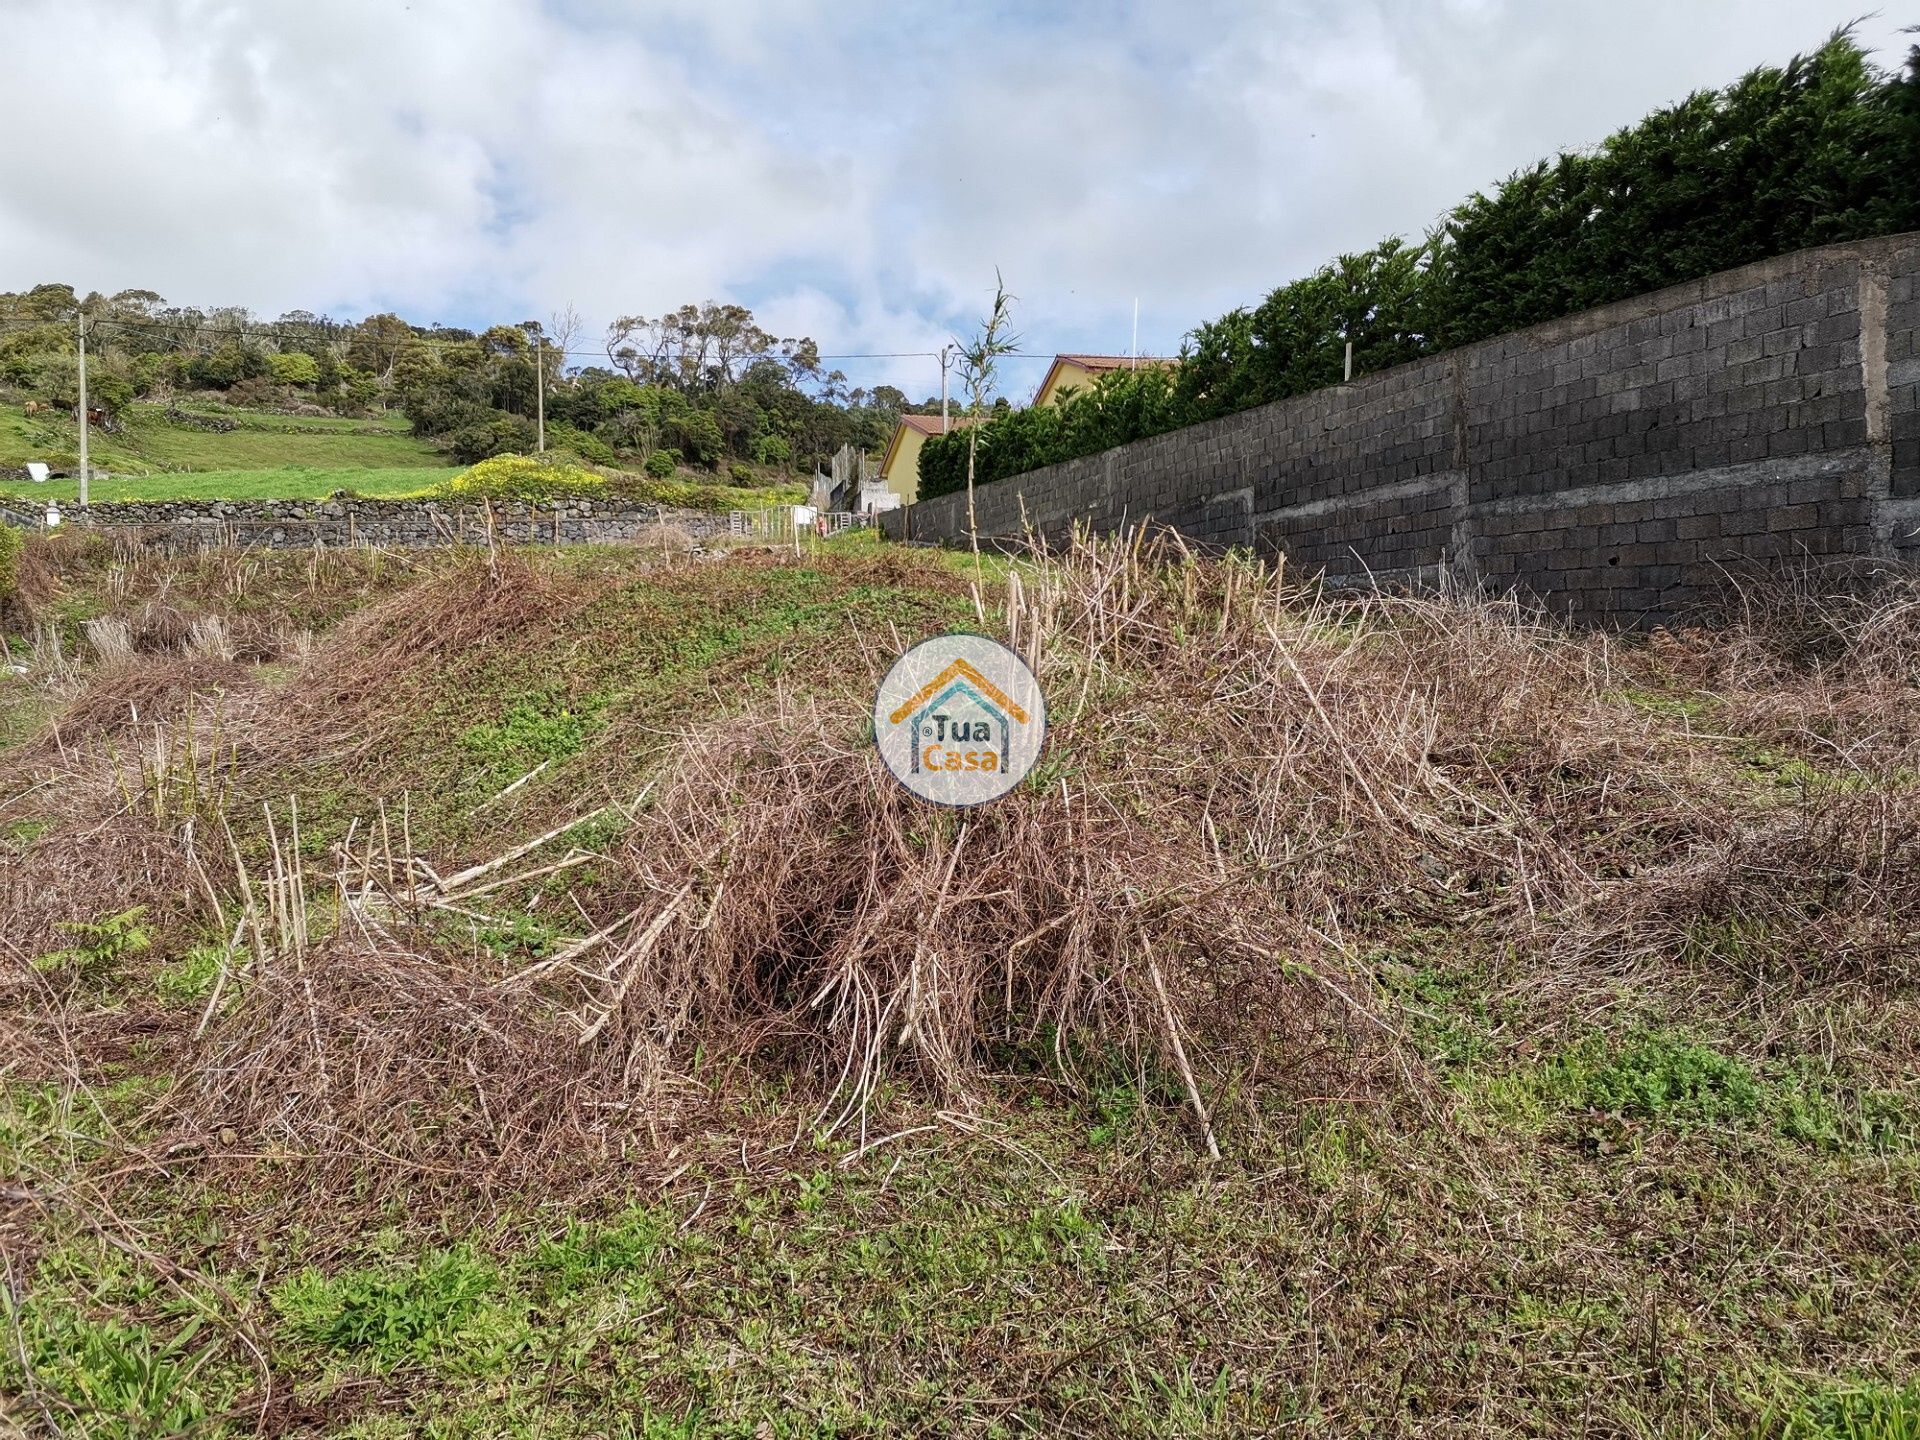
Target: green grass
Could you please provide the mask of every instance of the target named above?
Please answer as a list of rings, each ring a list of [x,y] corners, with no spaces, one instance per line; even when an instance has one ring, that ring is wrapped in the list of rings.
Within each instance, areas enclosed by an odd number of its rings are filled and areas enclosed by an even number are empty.
[[[438,449],[408,433],[403,418],[295,417],[208,409],[196,412],[236,422],[236,430],[213,432],[168,422],[159,406],[134,406],[121,432],[90,436],[90,462],[97,471],[88,494],[93,501],[321,499],[345,489],[373,498],[421,493],[444,481],[454,470]],[[76,430],[69,418],[26,417],[16,406],[0,407],[0,466],[19,466],[36,459],[71,470],[77,450]],[[78,480],[65,478],[37,484],[27,481],[0,481],[0,502],[39,509],[51,500],[70,506],[78,501]]]
[[[412,1263],[349,1272],[331,1279],[309,1268],[283,1284],[272,1294],[273,1305],[298,1338],[347,1355],[364,1355],[376,1366],[389,1369],[410,1362],[428,1362],[465,1369],[497,1369],[505,1358],[505,1350],[522,1337],[511,1305],[496,1304],[495,1295],[501,1288],[496,1268],[464,1247],[427,1253]]]
[[[406,435],[411,432],[407,416],[398,411],[377,412],[362,416],[302,416],[250,411],[194,402],[169,407],[144,404],[134,406],[135,415],[161,416],[170,408],[189,415],[233,421],[244,427],[257,430],[326,433],[349,433],[372,432]]]
[[[368,497],[395,497],[416,494],[439,483],[449,473],[444,467],[415,466],[400,468],[380,468],[287,466],[275,469],[229,470],[160,473],[138,477],[115,476],[91,481],[89,496],[92,501],[299,499],[324,499],[344,489]],[[0,501],[42,506],[50,499],[67,506],[77,502],[77,480],[65,479],[36,484],[29,482],[0,483]]]
[[[998,1144],[958,1146],[938,1128],[854,1163],[838,1143],[742,1174],[714,1158],[663,1190],[641,1179],[604,1206],[577,1213],[526,1196],[475,1230],[395,1207],[391,1226],[323,1245],[287,1229],[262,1245],[247,1196],[219,1200],[182,1189],[148,1215],[151,1241],[228,1267],[223,1284],[267,1296],[254,1324],[275,1370],[330,1416],[326,1433],[345,1437],[678,1435],[683,1437],[1088,1434],[1153,1440],[1286,1433],[1578,1433],[1605,1417],[1604,1433],[1796,1436],[1803,1440],[1900,1440],[1915,1435],[1920,1399],[1910,1380],[1807,1365],[1897,1323],[1912,1267],[1817,1196],[1827,1172],[1718,1141],[1660,1161],[1529,1147],[1454,1168],[1437,1135],[1333,1110],[1261,1139],[1241,1133],[1225,1166],[1206,1166],[1153,1106],[1119,1143],[1089,1141],[1067,1109],[985,1115]],[[140,1434],[230,1411],[253,1381],[237,1347],[197,1364],[211,1337],[194,1319],[210,1292],[171,1296],[149,1267],[79,1241],[50,1252],[30,1281],[21,1320],[39,1385],[63,1403],[107,1402],[80,1434]],[[1632,1232],[1603,1241],[1589,1227],[1632,1215]],[[1499,1156],[1498,1188],[1472,1170]],[[249,1433],[245,1414],[215,1434]]]
[[[448,462],[438,450],[386,419],[374,422],[227,412],[220,417],[236,422],[237,428],[223,433],[170,423],[158,407],[135,406],[118,432],[89,434],[89,458],[95,468],[134,475],[174,471],[257,472],[294,467],[337,470],[352,469],[448,468]],[[69,417],[25,416],[17,407],[0,407],[0,465],[17,466],[36,459],[70,466],[78,448],[77,430]]]
[[[1870,1381],[1861,1383],[1832,1385],[1817,1389],[1769,1420],[1777,1424],[1780,1440],[1920,1440],[1920,1381],[1898,1387]]]
[[[234,424],[234,430],[210,431],[168,420],[163,406],[134,405],[117,433],[91,432],[89,443],[90,466],[97,472],[88,494],[93,501],[204,499],[317,499],[345,489],[369,498],[419,495],[445,483],[458,470],[439,449],[411,434],[404,416],[390,414],[364,418],[289,416],[200,405],[180,407],[185,413]],[[805,485],[792,481],[742,487],[700,473],[684,472],[662,481],[633,475],[618,486],[620,495],[676,507],[717,510],[765,508],[805,500]],[[0,468],[40,461],[69,472],[77,466],[78,435],[70,417],[24,415],[17,405],[0,406]],[[0,502],[41,508],[51,499],[67,506],[77,502],[77,481],[67,478],[46,482],[0,481]]]

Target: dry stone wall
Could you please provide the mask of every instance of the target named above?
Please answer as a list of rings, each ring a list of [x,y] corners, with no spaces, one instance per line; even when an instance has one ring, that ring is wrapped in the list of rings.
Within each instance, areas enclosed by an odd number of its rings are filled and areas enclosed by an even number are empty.
[[[494,502],[490,507],[395,500],[111,502],[66,511],[65,522],[139,532],[151,544],[180,549],[227,545],[285,548],[317,545],[422,548],[462,543],[485,544],[490,530],[500,544],[568,544],[628,541],[664,522],[701,541],[729,532],[727,513],[673,509],[640,502],[569,499],[547,502]]]
[[[1357,380],[981,487],[975,497],[983,537],[1061,536],[1079,524],[1104,533],[1151,521],[1210,545],[1251,547],[1343,583],[1429,583],[1443,575],[1530,594],[1577,618],[1635,625],[1681,617],[1721,593],[1729,566],[1843,557],[1920,560],[1920,236],[1912,234],[1791,254],[1476,344]],[[941,496],[882,518],[890,534],[950,542],[966,536],[966,497]]]

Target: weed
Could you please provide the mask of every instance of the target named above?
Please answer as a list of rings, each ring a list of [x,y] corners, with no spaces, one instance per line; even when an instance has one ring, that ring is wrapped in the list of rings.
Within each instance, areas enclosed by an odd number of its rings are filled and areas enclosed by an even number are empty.
[[[1663,717],[1697,723],[1709,717],[1715,708],[1714,697],[1701,695],[1675,696],[1633,687],[1624,687],[1617,692],[1619,698],[1635,708]]]
[[[59,928],[75,938],[73,945],[38,956],[33,963],[42,971],[69,973],[87,982],[98,983],[111,979],[126,959],[151,949],[152,939],[140,923],[146,912],[146,906],[135,906],[95,921],[61,922]]]
[[[191,948],[178,958],[160,969],[155,978],[157,994],[162,1003],[171,1007],[191,1006],[205,1001],[214,989],[224,968],[230,963],[231,956],[225,945],[199,945]]]
[[[1091,1098],[1093,1108],[1098,1119],[1087,1131],[1088,1143],[1096,1147],[1112,1145],[1138,1120],[1143,1106],[1138,1088],[1129,1082],[1104,1084],[1096,1088]]]
[[[195,1348],[202,1322],[196,1318],[165,1339],[148,1326],[119,1319],[92,1319],[66,1302],[36,1297],[16,1304],[6,1287],[0,1287],[0,1308],[16,1328],[19,1350],[0,1361],[0,1375],[17,1395],[40,1389],[73,1413],[85,1435],[143,1440],[152,1436],[183,1434],[203,1424],[209,1416],[209,1398],[197,1375],[217,1347],[217,1340]],[[7,1375],[24,1360],[27,1374]]]
[[[1837,1084],[1832,1073],[1811,1060],[1791,1066],[1769,1090],[1767,1107],[1774,1129],[1785,1139],[1827,1150],[1887,1154],[1913,1148],[1920,1136],[1920,1122],[1901,1095],[1878,1089],[1851,1091]]]
[[[1669,1034],[1653,1034],[1640,1038],[1582,1075],[1576,1066],[1572,1074],[1576,1104],[1619,1117],[1683,1123],[1735,1122],[1751,1119],[1760,1107],[1761,1091],[1747,1065],[1708,1046]]]
[[[0,827],[0,843],[17,850],[25,850],[51,827],[52,821],[40,818],[26,818],[10,822]]]
[[[553,953],[558,945],[559,933],[553,926],[523,913],[514,915],[508,923],[482,926],[476,932],[480,944],[502,960],[525,959],[542,959]]]
[[[1868,778],[1858,773],[1828,770],[1799,757],[1764,746],[1745,746],[1740,752],[1740,774],[1751,783],[1782,798],[1811,792],[1856,793],[1869,788]]]
[[[579,752],[602,722],[593,707],[579,714],[567,707],[552,707],[531,701],[522,701],[512,706],[498,723],[474,725],[459,736],[460,745],[483,762],[490,771],[509,770],[521,772],[540,764],[566,759]]]
[[[494,1303],[502,1281],[497,1267],[463,1247],[426,1253],[413,1267],[351,1271],[331,1279],[309,1268],[284,1283],[271,1295],[274,1308],[302,1340],[343,1353],[364,1355],[387,1370],[410,1362],[434,1362],[456,1369],[483,1370],[500,1364],[508,1351],[524,1343],[523,1322],[506,1306]]]
[[[637,1206],[605,1225],[571,1222],[562,1236],[538,1243],[524,1264],[538,1278],[546,1292],[555,1296],[569,1295],[618,1278],[649,1272],[675,1233],[676,1219],[667,1211]]]

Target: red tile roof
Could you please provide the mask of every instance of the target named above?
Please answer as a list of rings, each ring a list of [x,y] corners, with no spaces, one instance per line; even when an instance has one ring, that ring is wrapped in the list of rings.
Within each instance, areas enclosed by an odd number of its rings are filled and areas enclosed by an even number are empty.
[[[1054,356],[1054,364],[1069,362],[1089,371],[1097,373],[1141,366],[1162,367],[1179,363],[1176,358],[1144,355],[1137,356],[1061,353]]]
[[[942,418],[939,414],[930,415],[918,414],[902,414],[898,417],[900,424],[926,435],[944,434]],[[946,429],[958,429],[975,422],[969,417],[956,413],[951,415]]]

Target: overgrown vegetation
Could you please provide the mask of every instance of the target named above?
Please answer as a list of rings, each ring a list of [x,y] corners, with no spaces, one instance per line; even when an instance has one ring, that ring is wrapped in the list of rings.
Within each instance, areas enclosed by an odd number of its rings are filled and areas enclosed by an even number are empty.
[[[1920,47],[1898,73],[1881,73],[1844,30],[1811,54],[1753,71],[1720,91],[1695,94],[1587,148],[1538,162],[1459,204],[1424,240],[1389,239],[1276,289],[1257,307],[1232,311],[1193,330],[1175,367],[1112,372],[1059,405],[1014,411],[965,436],[933,437],[920,452],[922,497],[961,491],[977,443],[976,481],[993,480],[1341,382],[1349,343],[1356,375],[1800,248],[1920,229]]]
[[[0,685],[0,1168],[7,1175],[0,1392],[6,1422],[45,1434],[640,1435],[1071,1433],[1145,1437],[1284,1433],[1902,1435],[1914,1426],[1920,1174],[1920,724],[1916,580],[1751,592],[1736,624],[1630,642],[1562,630],[1506,603],[1320,596],[1250,562],[1112,545],[1017,564],[855,542],[689,563],[648,547],[491,555],[221,554],[172,560],[69,535],[31,543],[20,566],[38,637],[27,675]],[[874,683],[904,644],[959,627],[999,634],[1032,659],[1049,696],[1050,744],[1034,777],[997,806],[958,816],[914,805],[879,770],[865,726]]]

